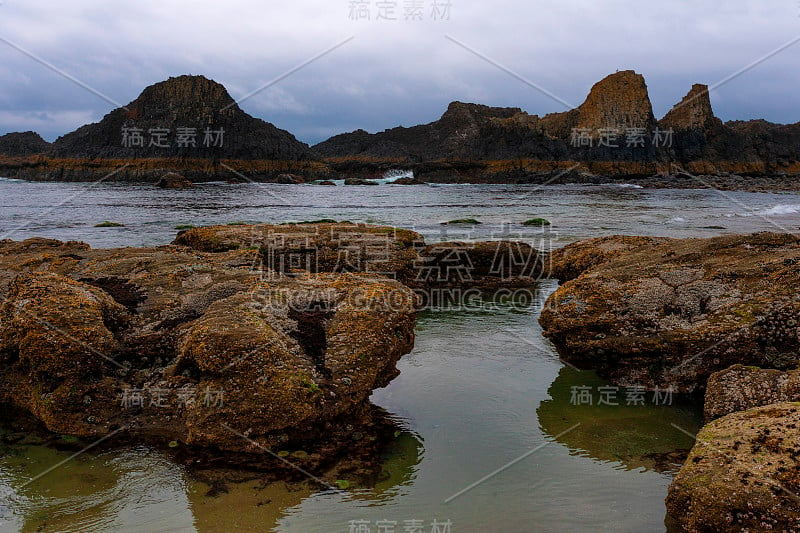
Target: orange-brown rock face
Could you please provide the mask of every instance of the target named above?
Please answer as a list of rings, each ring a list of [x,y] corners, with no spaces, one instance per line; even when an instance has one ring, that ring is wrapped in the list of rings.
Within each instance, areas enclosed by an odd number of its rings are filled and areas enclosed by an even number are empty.
[[[659,123],[664,128],[672,128],[677,131],[683,130],[700,129],[706,129],[717,124],[721,125],[721,121],[714,116],[709,94],[709,90],[707,85],[695,84],[686,96],[667,113]]]
[[[643,76],[629,69],[610,75],[594,85],[583,104],[577,108],[566,112],[549,114],[541,119],[544,128],[548,135],[562,139],[568,139],[575,128],[589,130],[591,136],[596,137],[600,129],[610,129],[623,133],[629,128],[644,128],[647,133],[656,125],[646,83]]]
[[[594,85],[586,100],[579,108],[580,112],[577,127],[593,130],[608,128],[620,129],[631,128],[641,128],[650,129],[655,123],[652,107],[644,77],[632,71],[622,71],[609,76]]]

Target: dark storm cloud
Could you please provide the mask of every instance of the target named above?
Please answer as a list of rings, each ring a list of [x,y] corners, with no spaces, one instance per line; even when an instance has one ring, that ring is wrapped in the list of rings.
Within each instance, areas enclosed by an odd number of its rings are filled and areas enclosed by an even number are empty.
[[[296,134],[310,144],[339,132],[362,128],[372,131],[435,120],[452,100],[521,107],[531,113],[543,114],[566,109],[559,101],[579,105],[594,82],[619,69],[634,69],[646,76],[657,117],[662,115],[697,82],[715,84],[800,35],[800,7],[795,0],[713,2],[676,0],[658,3],[588,0],[523,2],[472,0],[450,0],[449,20],[432,20],[433,3],[446,4],[448,0],[417,0],[423,9],[405,20],[407,0],[395,0],[394,20],[377,19],[380,0],[357,4],[347,0],[301,0],[297,2],[233,2],[141,1],[124,3],[78,0],[57,4],[42,0],[9,0],[0,6],[0,37],[90,86],[93,91],[82,88],[6,43],[0,42],[0,132],[35,129],[51,140],[89,121],[96,121],[116,106],[133,100],[145,86],[176,74],[203,74],[224,84],[237,99],[350,36],[353,40],[242,103],[242,108]],[[711,92],[716,112],[724,120],[761,117],[778,122],[800,121],[798,43]],[[513,76],[455,43],[446,35],[513,72]],[[553,99],[516,78],[522,78],[553,94]],[[370,14],[370,20],[352,20],[358,12]]]

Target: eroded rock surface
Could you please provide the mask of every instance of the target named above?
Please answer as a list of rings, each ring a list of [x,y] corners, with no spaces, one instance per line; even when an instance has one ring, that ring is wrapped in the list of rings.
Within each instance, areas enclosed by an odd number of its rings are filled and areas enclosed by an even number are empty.
[[[193,229],[180,233],[174,243],[202,251],[215,252],[247,249],[259,251],[262,268],[288,274],[303,272],[364,272],[391,278],[422,291],[431,287],[484,287],[530,285],[545,274],[546,255],[528,244],[508,241],[462,242],[448,242],[426,245],[422,236],[414,231],[392,227],[345,223],[301,223],[276,225],[214,226]]]
[[[549,276],[566,282],[576,278],[591,268],[595,267],[624,252],[646,245],[652,245],[669,240],[650,237],[630,236],[620,235],[616,236],[600,237],[576,242],[552,251],[548,260]]]
[[[126,435],[163,441],[175,441],[227,451],[252,452],[310,441],[331,451],[365,436],[363,428],[373,423],[368,399],[373,389],[386,385],[397,373],[395,362],[414,347],[415,294],[397,281],[368,274],[303,274],[291,278],[274,271],[269,277],[251,267],[261,258],[256,250],[236,250],[208,253],[177,246],[94,250],[83,243],[36,239],[22,242],[0,241],[0,403],[35,415],[50,431],[94,439],[123,430]]]
[[[564,359],[579,366],[595,368],[617,384],[668,388],[687,393],[701,387],[712,373],[737,363],[767,367],[796,366],[800,345],[797,317],[800,301],[796,288],[800,280],[800,246],[796,236],[770,233],[761,233],[747,236],[727,236],[708,239],[672,239],[634,246],[609,258],[606,248],[625,247],[624,240],[596,240],[578,244],[555,260],[567,278],[588,268],[576,278],[562,285],[548,300],[540,318],[546,336],[555,343]]]
[[[735,365],[727,369],[712,374],[707,383],[705,398],[704,413],[706,420],[712,420],[731,413],[771,404],[791,401],[795,402],[800,401],[800,371],[796,370],[785,372],[775,369],[763,369],[756,367],[739,365]]]
[[[697,441],[686,462],[670,486],[666,503],[669,512],[687,532],[800,531],[800,430],[800,403],[780,403],[730,414],[705,426],[697,436]]]

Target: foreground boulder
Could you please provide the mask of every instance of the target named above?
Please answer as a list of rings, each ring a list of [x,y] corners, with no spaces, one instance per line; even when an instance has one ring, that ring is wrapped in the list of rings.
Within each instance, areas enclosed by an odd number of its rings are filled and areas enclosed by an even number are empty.
[[[276,272],[268,279],[251,268],[260,257],[255,249],[207,253],[176,246],[95,250],[84,244],[35,239],[26,242],[0,241],[0,404],[31,414],[52,432],[94,439],[122,432],[128,437],[200,446],[225,451],[262,453],[266,450],[312,442],[318,449],[309,460],[315,462],[364,438],[373,423],[369,395],[397,375],[396,362],[414,346],[415,294],[396,281],[367,274],[310,274],[288,277]]]
[[[800,430],[800,403],[780,403],[728,415],[705,426],[698,435],[696,443],[685,464],[670,486],[666,502],[668,512],[687,532],[800,531]]]
[[[637,385],[687,392],[703,387],[711,374],[737,363],[767,367],[796,366],[800,347],[800,338],[797,319],[800,301],[796,288],[800,282],[800,243],[794,235],[760,233],[746,236],[727,236],[708,239],[673,239],[637,242],[597,240],[578,245],[574,270],[566,278],[587,268],[581,275],[561,286],[548,300],[540,318],[545,334],[556,345],[564,359],[578,366],[594,368],[618,385]],[[608,258],[609,242],[618,250]],[[595,256],[601,256],[600,262],[592,266]],[[560,270],[566,273],[570,269],[563,265]]]
[[[774,369],[763,369],[756,367],[739,365],[735,365],[727,369],[712,374],[707,383],[705,398],[704,413],[706,420],[712,420],[734,412],[775,403],[800,401],[800,370],[794,370],[786,372]]]

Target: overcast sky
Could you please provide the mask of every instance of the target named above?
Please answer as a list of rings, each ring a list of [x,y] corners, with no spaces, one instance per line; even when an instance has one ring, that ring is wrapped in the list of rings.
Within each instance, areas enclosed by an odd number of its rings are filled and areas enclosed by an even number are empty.
[[[360,128],[373,132],[400,125],[408,126],[437,119],[451,100],[517,107],[541,115],[581,104],[594,82],[617,70],[632,69],[645,75],[656,115],[660,117],[696,83],[715,85],[800,36],[800,2],[794,0],[673,0],[658,2],[635,0],[369,0],[216,1],[144,0],[125,2],[101,0],[3,0],[0,9],[0,132],[35,130],[51,141],[85,123],[98,121],[116,105],[95,94],[99,92],[122,106],[135,99],[144,87],[174,75],[203,74],[225,85],[237,100],[352,36],[351,40],[240,104],[245,111],[290,131],[311,145],[332,135]],[[711,92],[716,114],[724,120],[760,118],[783,123],[800,122],[800,45],[799,41]],[[78,87],[68,76],[93,89]],[[58,73],[40,62],[49,63],[62,72]]]

